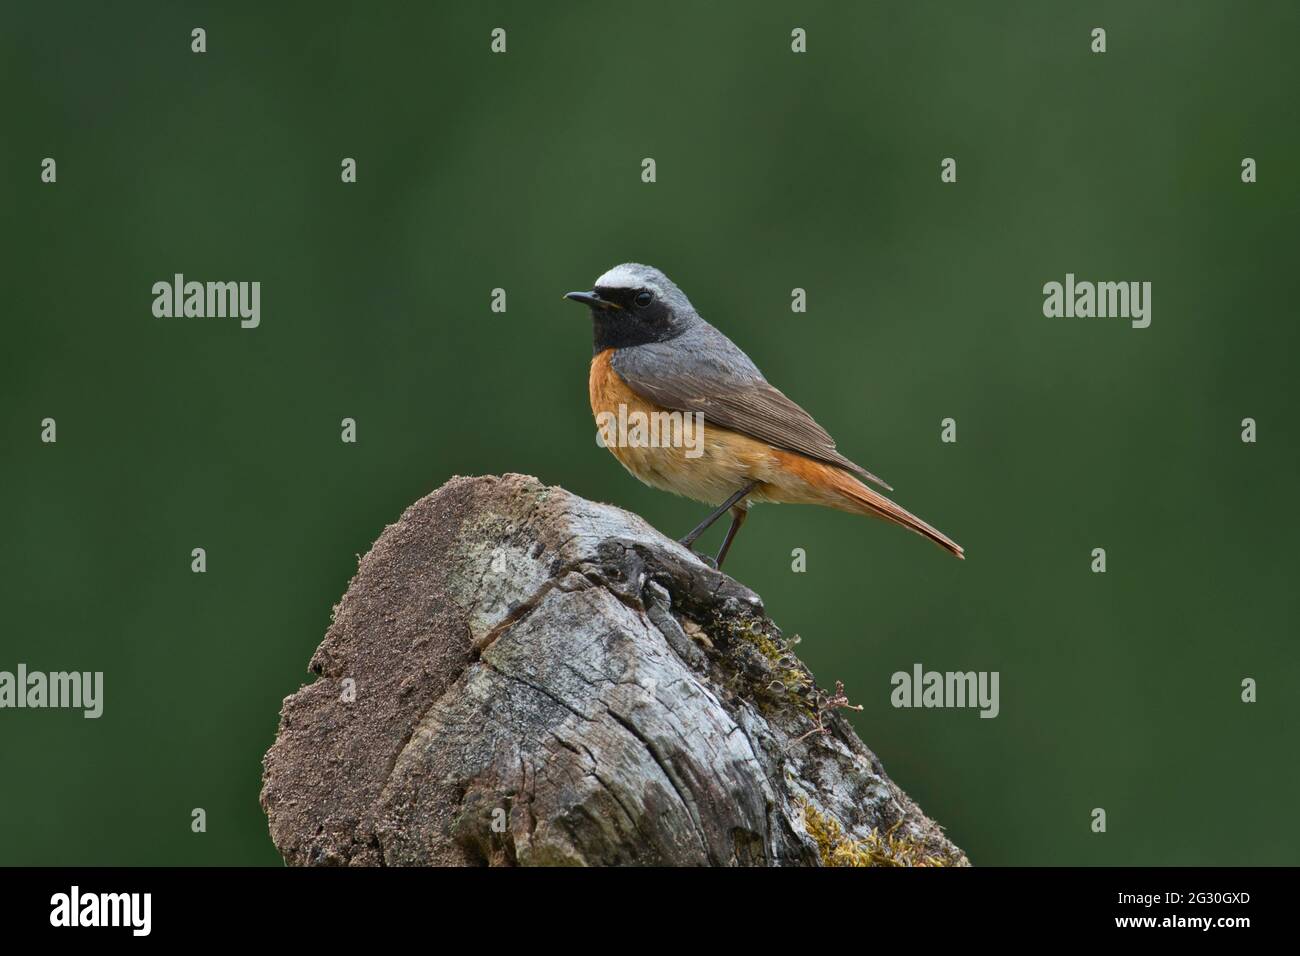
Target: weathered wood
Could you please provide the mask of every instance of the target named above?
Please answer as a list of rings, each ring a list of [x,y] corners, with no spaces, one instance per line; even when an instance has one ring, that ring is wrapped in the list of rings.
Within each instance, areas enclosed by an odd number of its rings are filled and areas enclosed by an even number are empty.
[[[753,593],[624,510],[588,501],[524,475],[455,479],[410,507],[364,557],[310,666],[319,679],[285,699],[278,738],[265,756],[262,800],[275,844],[288,863],[299,865],[661,864],[672,865],[965,864],[966,858],[887,776],[880,763],[825,700]]]

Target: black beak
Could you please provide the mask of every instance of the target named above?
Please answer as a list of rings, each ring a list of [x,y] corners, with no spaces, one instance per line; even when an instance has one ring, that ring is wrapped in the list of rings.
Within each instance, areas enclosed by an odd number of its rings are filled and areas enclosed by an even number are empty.
[[[594,309],[602,310],[615,309],[619,308],[618,304],[602,299],[595,291],[576,291],[565,294],[564,298],[586,305]]]

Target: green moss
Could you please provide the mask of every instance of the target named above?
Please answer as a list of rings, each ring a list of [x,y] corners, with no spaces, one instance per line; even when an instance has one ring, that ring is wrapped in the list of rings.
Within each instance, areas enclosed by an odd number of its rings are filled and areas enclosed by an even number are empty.
[[[743,618],[718,616],[704,627],[715,645],[738,661],[736,672],[745,675],[751,692],[749,696],[758,703],[792,704],[815,719],[815,686],[811,674],[798,659],[773,625],[759,618]],[[746,666],[748,656],[753,666]]]
[[[777,675],[776,679],[780,681],[788,691],[793,691],[801,695],[803,691],[810,689],[813,685],[810,675],[805,671],[794,656],[771,636],[761,631],[753,631],[750,638],[759,651],[769,662]]]
[[[932,848],[919,841],[896,834],[903,821],[898,821],[885,834],[874,828],[864,840],[847,838],[837,820],[821,813],[807,801],[801,801],[806,829],[816,844],[822,865],[829,867],[929,867],[954,865],[955,861],[948,855],[934,853]]]

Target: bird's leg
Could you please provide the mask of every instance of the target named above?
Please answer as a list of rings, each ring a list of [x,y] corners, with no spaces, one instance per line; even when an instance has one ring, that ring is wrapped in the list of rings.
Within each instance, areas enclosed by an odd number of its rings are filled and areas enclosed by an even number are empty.
[[[695,541],[714,523],[725,513],[754,490],[760,481],[754,480],[731,496],[697,526],[678,542],[690,549]]]
[[[715,559],[715,566],[719,571],[737,533],[747,516],[747,508],[741,507],[733,507],[732,512],[733,518],[720,549]]]

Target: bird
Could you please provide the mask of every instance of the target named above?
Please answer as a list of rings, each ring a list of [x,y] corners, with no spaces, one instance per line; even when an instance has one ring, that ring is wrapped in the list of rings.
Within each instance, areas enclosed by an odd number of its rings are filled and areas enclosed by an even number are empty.
[[[628,472],[645,484],[717,507],[679,542],[694,552],[695,541],[729,510],[733,519],[715,558],[695,553],[720,570],[752,504],[764,502],[812,504],[889,521],[923,536],[962,560],[964,548],[867,484],[894,491],[886,482],[842,455],[830,435],[805,410],[768,382],[754,362],[728,337],[700,316],[685,294],[659,269],[632,261],[615,266],[598,277],[590,290],[567,292],[564,298],[589,307],[593,328],[593,354],[589,375],[589,397],[601,440]],[[702,440],[648,441],[645,428],[614,432],[613,421],[670,421],[675,412],[683,425],[676,438],[691,439],[689,423],[702,425]]]

